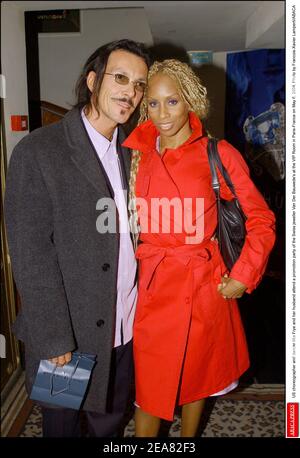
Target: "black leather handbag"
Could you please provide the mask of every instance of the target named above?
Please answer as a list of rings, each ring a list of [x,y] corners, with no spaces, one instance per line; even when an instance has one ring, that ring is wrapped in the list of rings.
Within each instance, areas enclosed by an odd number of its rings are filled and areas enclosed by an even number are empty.
[[[245,224],[246,218],[241,208],[232,183],[228,173],[223,165],[219,156],[217,145],[217,139],[211,137],[208,142],[207,152],[212,176],[212,186],[216,196],[218,216],[217,237],[222,257],[227,268],[231,270],[239,256],[243,247],[246,233]],[[220,197],[220,185],[216,170],[217,166],[230,190],[235,197],[229,201],[225,200]]]

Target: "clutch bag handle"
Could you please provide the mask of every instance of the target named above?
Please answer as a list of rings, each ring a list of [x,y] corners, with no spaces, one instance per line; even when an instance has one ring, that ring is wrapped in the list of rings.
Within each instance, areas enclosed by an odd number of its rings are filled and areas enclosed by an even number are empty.
[[[62,390],[55,391],[54,386],[54,377],[57,366],[55,365],[51,374],[50,381],[50,394],[51,396],[55,396],[59,394],[68,390],[70,386],[70,384],[78,366],[81,356],[79,355],[73,370],[71,374],[68,378],[68,380],[65,388],[61,389]]]

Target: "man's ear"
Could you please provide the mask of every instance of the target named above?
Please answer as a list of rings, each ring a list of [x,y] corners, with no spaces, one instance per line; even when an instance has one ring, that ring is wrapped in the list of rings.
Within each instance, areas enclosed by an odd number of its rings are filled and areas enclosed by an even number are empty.
[[[86,80],[88,88],[91,91],[89,92],[93,92],[94,85],[96,74],[94,71],[90,71],[88,75],[87,74],[87,78]]]

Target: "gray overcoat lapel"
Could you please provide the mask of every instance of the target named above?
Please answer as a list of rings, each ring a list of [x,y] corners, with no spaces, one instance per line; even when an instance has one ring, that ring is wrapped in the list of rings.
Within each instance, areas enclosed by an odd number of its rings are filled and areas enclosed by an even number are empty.
[[[71,158],[77,167],[100,193],[114,197],[114,193],[110,183],[109,179],[89,137],[81,117],[79,109],[73,109],[64,117],[63,122],[67,140],[72,151],[71,154]],[[126,148],[122,148],[121,143],[127,138],[121,128],[119,128],[118,143],[118,151],[120,155],[120,161],[122,166],[124,177],[124,181],[128,187],[128,183],[130,172],[130,151]]]

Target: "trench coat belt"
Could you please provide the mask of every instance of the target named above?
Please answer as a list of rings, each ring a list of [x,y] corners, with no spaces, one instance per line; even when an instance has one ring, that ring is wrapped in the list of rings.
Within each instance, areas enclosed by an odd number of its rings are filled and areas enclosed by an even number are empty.
[[[167,247],[159,246],[148,243],[142,242],[138,247],[135,254],[136,258],[140,260],[148,259],[147,268],[144,273],[144,278],[146,289],[148,289],[157,268],[163,259],[167,257],[174,257],[184,265],[188,266],[195,257],[199,261],[206,262],[210,260],[215,249],[214,241],[208,239],[200,244],[194,245],[183,245],[172,247]]]

